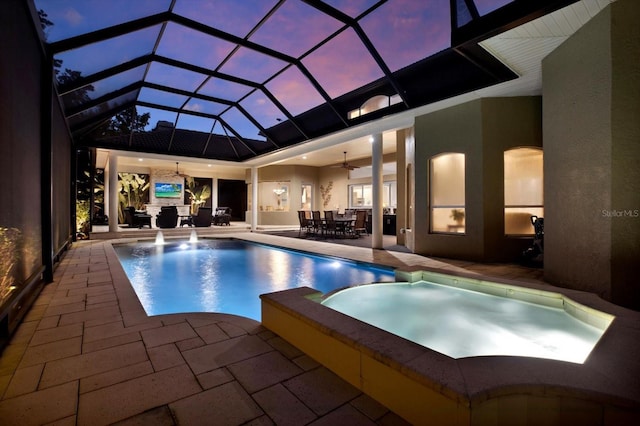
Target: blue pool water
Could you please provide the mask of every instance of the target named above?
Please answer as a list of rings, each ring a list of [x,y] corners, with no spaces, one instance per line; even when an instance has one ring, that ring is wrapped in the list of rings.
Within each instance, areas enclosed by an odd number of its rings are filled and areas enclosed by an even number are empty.
[[[260,320],[260,294],[304,286],[311,287],[325,293],[346,286],[366,283],[396,281],[392,269],[288,250],[231,239],[216,239],[190,243],[183,241],[157,245],[152,242],[114,245],[116,253],[144,308],[148,315],[188,312],[218,312],[234,314]]]

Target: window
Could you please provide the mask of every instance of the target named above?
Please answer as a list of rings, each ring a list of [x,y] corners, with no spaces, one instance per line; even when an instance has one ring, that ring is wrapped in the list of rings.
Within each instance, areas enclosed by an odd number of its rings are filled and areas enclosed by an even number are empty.
[[[349,185],[349,208],[373,208],[372,191],[372,184],[356,184],[354,185]],[[397,186],[395,181],[391,182],[383,182],[382,206],[385,208],[396,207],[397,205]]]
[[[504,152],[504,197],[505,235],[534,235],[534,228],[531,222],[531,215],[543,217],[543,153],[541,149],[533,148],[516,148]]]
[[[301,200],[300,209],[303,210],[308,210],[308,211],[312,210],[313,205],[312,202],[313,197],[312,196],[312,184],[302,184],[301,189]]]
[[[389,107],[398,103],[403,102],[399,95],[385,96],[387,95],[379,95],[371,98],[364,103],[360,108],[353,110],[348,113],[348,119],[354,119],[375,111],[385,108]]]
[[[433,157],[430,161],[430,213],[431,219],[431,232],[458,233],[465,233],[465,155],[460,153],[447,153]]]

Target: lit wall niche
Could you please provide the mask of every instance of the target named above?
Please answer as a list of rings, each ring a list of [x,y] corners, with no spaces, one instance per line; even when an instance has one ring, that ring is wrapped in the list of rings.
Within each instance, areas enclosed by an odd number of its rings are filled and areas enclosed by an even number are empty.
[[[465,233],[465,155],[460,153],[446,153],[435,156],[430,159],[429,175],[431,232],[443,233]]]
[[[289,182],[261,182],[259,185],[258,195],[260,203],[259,206],[259,210],[270,212],[274,211],[285,212],[289,211]]]
[[[534,230],[531,221],[531,215],[543,217],[543,150],[534,148],[515,148],[504,152],[504,194],[505,206],[504,210],[505,220],[504,235],[534,235]]]

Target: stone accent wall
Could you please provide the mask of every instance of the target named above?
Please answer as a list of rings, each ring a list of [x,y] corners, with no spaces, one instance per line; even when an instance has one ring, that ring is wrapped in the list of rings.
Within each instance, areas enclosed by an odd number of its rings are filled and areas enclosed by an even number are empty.
[[[150,169],[150,203],[146,205],[147,213],[152,216],[152,226],[155,227],[155,216],[159,213],[162,206],[177,206],[178,210],[178,214],[184,216],[189,215],[190,210],[190,206],[184,204],[184,178],[176,174],[175,170],[163,169]],[[182,193],[180,198],[156,198],[154,189],[156,182],[182,184]]]

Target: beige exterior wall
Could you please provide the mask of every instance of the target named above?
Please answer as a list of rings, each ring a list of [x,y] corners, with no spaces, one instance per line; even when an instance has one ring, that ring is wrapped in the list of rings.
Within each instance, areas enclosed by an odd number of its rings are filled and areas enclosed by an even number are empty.
[[[300,206],[302,184],[311,184],[313,188],[313,210],[337,210],[344,211],[348,206],[348,184],[371,183],[371,178],[349,179],[348,171],[342,168],[278,165],[259,168],[259,182],[287,182],[290,187],[289,211],[283,212],[276,212],[258,211],[259,225],[290,225],[294,226],[298,224],[297,212]],[[331,182],[330,198],[325,206],[321,195],[320,186],[327,188]],[[358,166],[371,166],[371,158],[351,161],[349,163]],[[396,162],[396,153],[384,155],[384,162]],[[396,175],[385,175],[384,181],[396,181]],[[251,183],[250,171],[248,171],[245,178],[247,183]],[[250,218],[249,212],[246,218]]]
[[[264,203],[269,202],[262,199],[263,207],[263,211],[258,210],[258,225],[294,225],[298,224],[297,212],[300,208],[302,192],[302,183],[314,185],[314,205],[318,205],[319,201],[319,191],[316,184],[318,177],[318,170],[316,167],[300,166],[291,166],[283,165],[281,166],[269,166],[258,169],[258,182],[280,182],[289,184],[289,207],[288,211],[264,211]],[[246,178],[247,184],[251,183],[250,169]],[[251,216],[249,211],[246,216],[248,220]],[[251,191],[248,191],[248,196],[251,197]]]
[[[415,169],[415,188],[414,227],[408,239],[413,239],[413,252],[426,255],[489,261],[500,260],[514,260],[529,243],[531,239],[504,237],[504,150],[523,146],[536,147],[542,146],[541,129],[541,101],[539,97],[521,97],[517,98],[491,98],[474,101],[416,118],[415,129],[415,156],[407,150],[407,164],[412,162]],[[466,227],[464,235],[430,233],[429,180],[429,161],[432,157],[444,153],[465,153],[465,219]]]
[[[544,135],[545,147],[545,279],[554,284],[594,292],[616,304],[640,308],[640,293],[637,280],[640,270],[640,151],[640,71],[638,56],[640,49],[640,3],[634,0],[619,0],[602,11],[547,57],[543,62]]]

